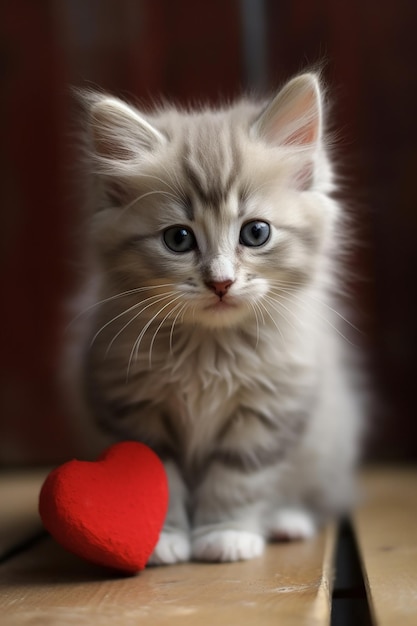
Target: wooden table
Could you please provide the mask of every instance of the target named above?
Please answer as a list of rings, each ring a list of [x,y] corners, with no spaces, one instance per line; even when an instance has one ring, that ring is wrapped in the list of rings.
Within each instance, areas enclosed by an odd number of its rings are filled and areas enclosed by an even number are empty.
[[[331,525],[310,541],[269,546],[264,556],[249,562],[226,564],[188,564],[147,569],[134,577],[117,576],[67,553],[43,532],[37,514],[37,496],[46,472],[37,471],[1,474],[0,479],[0,625],[79,626],[185,625],[260,626],[266,625],[293,626],[348,625],[409,626],[417,624],[417,469],[370,469],[363,473],[364,501],[350,520],[338,528]]]

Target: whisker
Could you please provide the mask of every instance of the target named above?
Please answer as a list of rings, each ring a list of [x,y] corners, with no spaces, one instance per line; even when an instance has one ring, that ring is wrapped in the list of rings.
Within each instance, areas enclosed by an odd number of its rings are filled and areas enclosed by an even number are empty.
[[[100,327],[100,328],[95,334],[92,339],[90,343],[90,349],[95,342],[97,338],[108,326],[121,317],[125,315],[131,311],[137,308],[142,304],[159,296],[158,295],[154,295],[149,297],[142,301],[138,302],[119,313]]]
[[[160,182],[164,185],[168,186],[174,194],[176,193],[176,189],[165,180],[157,176],[149,174],[142,173],[141,176],[148,178],[151,178]],[[175,198],[178,199],[178,196],[175,195]]]
[[[262,309],[259,306],[258,302],[255,301],[254,303],[253,301],[254,307],[255,305],[261,317],[262,324],[265,325],[265,320]]]
[[[269,187],[273,185],[273,183],[269,181],[268,181],[254,188],[251,188],[250,184],[248,181],[245,185],[243,190],[244,196],[247,199],[251,199],[258,192],[266,187]]]
[[[299,290],[293,285],[298,285],[302,286],[304,283],[295,282],[291,282],[275,280],[271,284],[275,284],[278,288],[279,293],[283,292],[296,298],[303,302],[307,301],[301,297]],[[309,293],[308,297],[329,309],[333,313],[354,330],[359,334],[363,334],[362,330],[356,326],[348,319],[336,309],[331,306],[325,299],[319,298],[316,295]],[[271,291],[274,291],[276,294],[276,291],[272,289]]]
[[[254,313],[255,318],[256,322],[256,340],[255,349],[257,349],[259,342],[259,323],[257,309],[259,310],[259,309],[258,305],[252,302],[249,302],[250,305]]]
[[[267,295],[264,295],[264,299],[268,301],[269,305],[279,314],[296,333],[300,336],[299,330],[288,318],[280,309],[274,305],[277,305],[295,317],[295,313],[292,311],[281,302],[277,299],[274,299]]]
[[[127,380],[128,382],[130,370],[133,359],[134,356],[137,361],[139,350],[140,344],[149,327],[162,311],[173,302],[182,296],[178,295],[177,297],[167,303],[156,312],[145,325],[138,336],[133,345],[129,358],[127,373]],[[171,297],[171,293],[170,295],[166,297]]]
[[[152,366],[152,352],[154,343],[157,335],[159,331],[169,316],[177,310],[181,305],[181,303],[178,303],[175,307],[166,314],[156,329],[154,333],[150,344],[149,351],[149,367],[151,370]],[[180,294],[173,300],[169,303],[167,304],[171,304],[183,296]]]
[[[290,280],[292,281],[287,281],[276,279],[274,280],[270,280],[270,284],[274,285],[280,289],[286,288],[290,290],[295,292],[299,292],[301,288],[305,287],[306,283],[302,281]]]
[[[175,285],[173,283],[160,284],[162,285],[148,286],[140,287],[128,290],[114,295],[92,304],[87,307],[82,311],[75,316],[69,323],[66,328],[67,332],[73,324],[81,317],[86,314],[93,309],[106,303],[117,299],[123,297],[139,293],[143,291],[150,290],[161,287],[171,287]]]
[[[313,300],[324,306],[328,309],[354,330],[359,334],[363,335],[363,332],[349,320],[338,311],[326,302],[314,296],[310,296]],[[302,299],[296,294],[294,295],[298,298],[296,299]]]
[[[160,164],[164,170],[172,183],[173,187],[170,188],[174,190],[178,193],[179,197],[185,200],[187,199],[187,195],[183,188],[175,170],[174,169],[173,175],[174,173],[175,180],[174,180],[172,175],[164,164]]]
[[[358,347],[354,343],[347,338],[340,330],[338,327],[333,324],[328,319],[313,308],[309,308],[307,305],[309,303],[301,298],[298,298],[301,303],[301,307],[304,311],[306,311],[310,314],[314,315],[319,319],[325,322],[329,326],[345,341],[350,345],[354,347]],[[291,298],[290,298],[282,294],[279,294],[279,298],[291,302]],[[288,294],[293,297],[297,294]],[[322,301],[321,304],[325,304]],[[319,304],[321,302],[318,300]],[[302,306],[304,304],[305,306]]]
[[[108,345],[105,354],[107,356],[112,346],[121,333],[147,309],[172,296],[172,292],[159,297],[160,295],[161,294],[157,294],[146,299],[145,300],[135,304],[130,310],[137,308],[146,302],[158,297],[160,298],[148,304],[140,310],[116,333]],[[122,315],[120,314],[105,324],[96,334],[93,339],[93,343],[96,338],[101,331],[112,322],[116,319]],[[122,314],[126,313],[126,311]]]
[[[153,190],[148,192],[144,193],[133,200],[127,205],[124,208],[122,214],[127,211],[140,201],[146,197],[157,194],[165,195],[173,198],[178,201],[178,197],[172,193],[167,191],[161,190]]]
[[[169,343],[170,351],[171,356],[173,353],[173,339],[174,329],[177,321],[180,315],[185,313],[185,309],[188,308],[188,303],[183,303],[182,307],[180,309],[174,319],[171,327]]]
[[[270,312],[261,300],[258,301],[259,306],[261,306],[270,318],[277,329],[280,336],[284,345],[285,345],[286,348],[286,343],[285,339],[281,330],[277,324],[276,321]]]

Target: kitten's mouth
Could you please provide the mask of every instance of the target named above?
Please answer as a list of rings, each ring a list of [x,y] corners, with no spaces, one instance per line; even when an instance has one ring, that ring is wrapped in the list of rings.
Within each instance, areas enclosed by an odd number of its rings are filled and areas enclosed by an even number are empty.
[[[232,326],[240,321],[247,310],[243,300],[239,297],[226,296],[215,300],[213,298],[210,303],[204,304],[201,310],[201,320],[203,325],[213,328],[226,327]]]
[[[218,298],[217,300],[204,308],[205,310],[214,311],[225,311],[231,309],[236,309],[238,305],[237,303],[233,301],[229,298]]]

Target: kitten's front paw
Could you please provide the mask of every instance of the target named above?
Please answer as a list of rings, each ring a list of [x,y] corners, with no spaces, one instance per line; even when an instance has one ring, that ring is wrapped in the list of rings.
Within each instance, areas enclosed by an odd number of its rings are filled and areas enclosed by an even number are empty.
[[[192,554],[194,559],[205,561],[220,561],[224,562],[231,561],[247,560],[259,556],[263,553],[265,542],[262,536],[251,532],[235,530],[212,530],[202,534],[198,534],[194,539],[192,545]]]
[[[188,536],[180,532],[175,532],[163,531],[161,534],[155,549],[148,562],[148,565],[157,565],[172,564],[189,560],[191,555],[191,548]]]
[[[316,531],[316,525],[313,516],[304,510],[296,509],[283,509],[276,512],[271,521],[269,535],[272,540],[293,540],[306,539],[312,537]]]

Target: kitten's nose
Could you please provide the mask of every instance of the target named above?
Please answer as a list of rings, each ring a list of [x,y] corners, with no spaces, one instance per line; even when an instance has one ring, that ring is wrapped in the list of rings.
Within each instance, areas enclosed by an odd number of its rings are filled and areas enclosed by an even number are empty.
[[[216,295],[220,298],[222,298],[227,292],[231,286],[234,282],[233,280],[227,280],[223,281],[207,281],[206,284],[208,288],[215,292]]]

